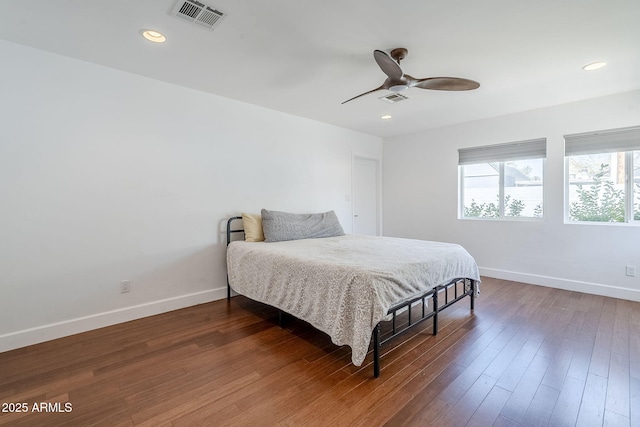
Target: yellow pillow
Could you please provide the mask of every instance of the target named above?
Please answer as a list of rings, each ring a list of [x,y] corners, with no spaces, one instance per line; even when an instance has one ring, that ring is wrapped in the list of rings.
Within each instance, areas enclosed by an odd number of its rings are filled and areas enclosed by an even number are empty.
[[[245,241],[252,242],[260,242],[265,240],[263,232],[262,221],[261,215],[257,214],[250,214],[242,213],[243,224],[244,228],[245,237]]]

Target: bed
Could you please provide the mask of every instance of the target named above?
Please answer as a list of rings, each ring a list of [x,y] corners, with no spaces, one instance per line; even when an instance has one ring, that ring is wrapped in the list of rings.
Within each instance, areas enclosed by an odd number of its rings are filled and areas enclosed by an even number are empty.
[[[238,224],[247,224],[247,217],[236,216],[227,220],[227,246],[228,299],[232,289],[239,294],[274,307],[307,322],[329,335],[333,344],[350,346],[353,365],[361,366],[373,340],[373,368],[375,378],[380,376],[380,350],[382,345],[412,327],[428,319],[433,319],[433,335],[437,334],[439,312],[468,296],[472,311],[480,280],[478,269],[474,260],[464,248],[455,244],[376,236],[350,235],[334,231],[328,236],[316,236],[270,241],[249,241],[231,238],[234,233],[246,233]],[[390,332],[381,337],[381,322],[391,322]]]

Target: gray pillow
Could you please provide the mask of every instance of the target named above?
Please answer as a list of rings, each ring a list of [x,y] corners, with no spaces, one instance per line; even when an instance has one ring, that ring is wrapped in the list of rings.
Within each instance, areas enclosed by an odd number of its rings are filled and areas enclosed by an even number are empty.
[[[306,214],[296,214],[262,209],[261,211],[263,230],[266,242],[273,242],[311,238],[321,238],[345,235],[344,231],[334,211],[322,213]]]

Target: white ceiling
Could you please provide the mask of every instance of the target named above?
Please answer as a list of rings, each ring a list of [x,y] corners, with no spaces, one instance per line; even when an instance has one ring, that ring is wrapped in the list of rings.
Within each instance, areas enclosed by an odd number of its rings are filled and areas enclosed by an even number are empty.
[[[640,89],[640,0],[541,0],[535,1],[501,0],[407,0],[395,3],[383,0],[319,1],[283,0],[262,1],[212,0],[204,2],[225,11],[229,16],[212,32],[170,15],[176,0],[0,0],[0,38],[41,49],[300,116],[384,137],[616,93]],[[404,71],[414,77],[452,76],[472,79],[482,83],[478,90],[466,92],[443,92],[413,88],[403,93],[411,99],[392,105],[377,99],[390,92],[379,91],[341,106],[342,101],[380,86],[386,77],[373,60],[372,50],[406,47],[410,53],[401,64]],[[165,33],[168,42],[156,45],[141,38],[141,30],[151,28]],[[582,65],[599,60],[609,62],[607,68],[591,72],[581,71]],[[379,120],[384,113],[394,116],[390,121]]]

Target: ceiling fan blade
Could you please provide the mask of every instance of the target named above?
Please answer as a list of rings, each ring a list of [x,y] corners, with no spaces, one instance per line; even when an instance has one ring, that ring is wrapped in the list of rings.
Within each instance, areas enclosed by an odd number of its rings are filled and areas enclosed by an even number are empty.
[[[361,94],[356,96],[341,103],[342,104],[344,104],[355,99],[363,96],[380,90],[385,89],[384,85],[381,86],[377,88]]]
[[[398,63],[386,53],[380,50],[374,50],[374,58],[377,63],[381,69],[389,78],[394,79],[398,79],[403,76],[403,72]]]
[[[469,79],[450,77],[439,77],[419,79],[414,79],[407,76],[411,82],[411,87],[417,87],[423,89],[451,91],[463,91],[476,89],[481,85],[477,82]]]

